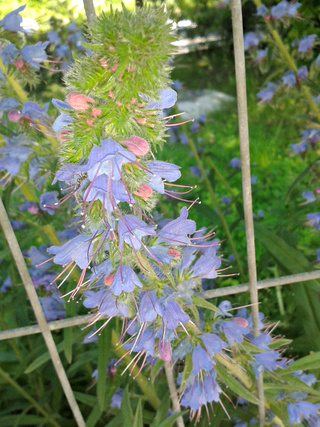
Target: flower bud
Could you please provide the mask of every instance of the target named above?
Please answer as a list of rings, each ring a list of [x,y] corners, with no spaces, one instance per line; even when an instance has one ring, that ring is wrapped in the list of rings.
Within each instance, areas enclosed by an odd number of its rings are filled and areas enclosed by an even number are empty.
[[[236,317],[232,319],[232,322],[236,323],[239,326],[243,328],[246,328],[248,325],[248,321],[246,319],[238,317]]]
[[[131,136],[131,137],[125,139],[119,142],[124,145],[125,145],[130,152],[137,156],[141,156],[146,154],[149,150],[149,146],[147,142],[147,141],[140,137],[135,136]]]
[[[159,355],[162,360],[166,361],[170,361],[171,359],[171,347],[170,342],[163,341],[159,340],[158,345]]]
[[[8,113],[8,119],[12,122],[16,123],[19,122],[19,121],[21,117],[21,113],[17,110],[13,110]]]
[[[70,92],[67,97],[68,102],[72,108],[76,109],[75,110],[83,112],[83,111],[87,110],[90,106],[87,102],[93,103],[95,102],[92,98],[87,96],[83,94],[80,94],[76,92]]]
[[[132,193],[140,197],[145,200],[149,197],[150,197],[152,193],[152,189],[147,185],[145,184],[143,184],[136,189],[138,190]]]
[[[110,286],[112,284],[115,274],[116,273],[111,273],[113,274],[110,274],[104,278],[104,281],[105,285]]]
[[[16,68],[21,69],[24,65],[24,63],[22,59],[16,59],[18,60],[14,61],[14,66],[15,64]]]
[[[62,142],[66,142],[68,139],[69,134],[70,136],[70,131],[65,129],[60,130],[57,134],[57,138]]]
[[[179,257],[180,253],[178,251],[171,249],[169,249],[167,253],[168,255],[172,255],[173,257],[173,259],[177,259]]]

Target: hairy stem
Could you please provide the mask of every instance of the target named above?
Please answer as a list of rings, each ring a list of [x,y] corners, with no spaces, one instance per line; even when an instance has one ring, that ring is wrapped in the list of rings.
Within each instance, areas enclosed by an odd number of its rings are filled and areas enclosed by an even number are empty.
[[[175,384],[174,378],[172,370],[172,365],[170,361],[166,361],[164,364],[167,381],[169,389],[174,412],[180,412],[181,410],[178,394]],[[178,427],[184,427],[184,423],[183,418],[182,416],[179,416],[176,421]]]

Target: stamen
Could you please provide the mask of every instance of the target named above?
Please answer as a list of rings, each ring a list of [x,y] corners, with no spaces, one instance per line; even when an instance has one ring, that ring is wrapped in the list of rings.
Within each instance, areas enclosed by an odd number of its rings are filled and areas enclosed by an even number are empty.
[[[52,260],[52,258],[53,260],[55,256],[52,257],[46,260],[39,264],[35,265],[35,267],[38,267]]]

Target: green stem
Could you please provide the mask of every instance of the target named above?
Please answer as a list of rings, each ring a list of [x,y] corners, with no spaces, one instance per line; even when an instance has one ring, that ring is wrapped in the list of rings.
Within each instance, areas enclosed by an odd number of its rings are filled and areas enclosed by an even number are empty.
[[[279,34],[272,26],[270,22],[266,21],[266,25],[272,36],[274,40],[277,47],[282,54],[286,61],[290,69],[297,73],[297,67],[293,58],[284,44]],[[309,87],[301,84],[301,88],[304,95],[310,108],[315,115],[320,121],[320,111],[317,105],[314,101],[311,94]],[[258,7],[262,5],[262,2],[259,0],[253,0],[256,6]]]
[[[209,180],[206,173],[205,169],[199,156],[192,138],[188,138],[189,144],[192,151],[194,155],[196,161],[199,167],[207,188],[209,192],[214,206],[217,212],[220,219],[222,225],[224,229],[236,262],[240,273],[244,278],[244,272],[241,264],[239,255],[234,244],[230,231],[222,211],[219,205],[218,200],[216,196]]]
[[[0,68],[6,78],[7,81],[9,86],[11,86],[14,90],[16,92],[17,96],[22,103],[25,103],[27,100],[28,99],[26,94],[20,85],[13,76],[8,73],[6,68],[3,63],[1,57],[0,59]]]
[[[35,409],[45,417],[47,418],[49,423],[55,427],[59,427],[59,424],[54,420],[50,418],[49,419],[49,415],[37,402],[37,401],[32,398],[12,377],[0,368],[0,375],[9,383],[27,400],[33,405]]]
[[[138,385],[144,394],[146,398],[154,409],[157,410],[160,404],[160,400],[150,382],[146,379],[142,373],[138,375],[138,368],[136,367],[132,370],[132,375]],[[118,346],[119,337],[116,332],[112,329],[112,342],[114,351],[118,356],[122,357],[126,352],[122,347]],[[125,364],[129,364],[132,360],[130,356],[128,355],[123,358]]]
[[[217,177],[224,186],[229,193],[232,198],[236,198],[236,195],[226,180],[217,168],[213,162],[208,156],[206,159],[206,160],[214,171]]]

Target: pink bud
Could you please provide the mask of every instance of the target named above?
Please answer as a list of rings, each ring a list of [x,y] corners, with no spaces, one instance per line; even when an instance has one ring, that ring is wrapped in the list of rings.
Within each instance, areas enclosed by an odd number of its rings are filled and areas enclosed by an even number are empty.
[[[114,95],[111,89],[110,89],[108,93],[108,96],[112,98],[114,97]]]
[[[179,256],[181,254],[177,251],[172,249],[169,249],[167,253],[169,255],[173,255],[173,259],[177,259]]]
[[[118,61],[111,67],[111,71],[114,72],[117,70],[118,66]]]
[[[145,184],[143,184],[136,189],[138,190],[132,193],[140,197],[145,200],[149,197],[150,197],[152,193],[152,189],[147,185]]]
[[[145,106],[145,103],[137,103],[137,105],[140,109],[141,108]]]
[[[100,63],[103,68],[107,69],[107,63],[105,59],[102,59],[101,58]]]
[[[69,134],[70,136],[70,131],[69,131],[65,129],[64,130],[60,130],[57,134],[57,138],[62,142],[66,142],[68,139]]]
[[[315,190],[316,194],[320,194],[320,187],[317,187]]]
[[[104,278],[104,281],[105,285],[110,286],[112,284],[115,274],[116,273],[111,273],[113,274],[110,274]]]
[[[21,69],[24,65],[24,64],[23,60],[19,59],[14,61],[14,66],[15,64],[16,68]]]
[[[135,97],[134,99],[133,97],[130,102],[130,104],[134,104],[136,101]]]
[[[92,119],[87,119],[86,123],[90,126],[94,123],[95,119],[94,118]]]
[[[135,118],[135,121],[140,124],[143,125],[146,123],[146,118]]]
[[[236,317],[231,320],[239,326],[245,328],[248,326],[248,321],[246,319],[242,318],[241,318]]]
[[[11,122],[15,122],[15,123],[19,122],[19,121],[21,117],[21,113],[17,110],[13,110],[8,113],[8,118]]]
[[[68,102],[72,108],[73,108],[78,111],[83,111],[87,110],[90,106],[88,102],[92,103],[96,102],[90,97],[85,96],[87,95],[76,93],[78,92],[70,92],[67,97]]]
[[[128,150],[135,155],[140,156],[145,155],[149,150],[149,146],[147,142],[147,141],[140,137],[135,136],[131,136],[131,137],[125,139],[119,142],[122,144],[126,146],[127,146]]]
[[[158,345],[159,355],[162,360],[166,361],[170,361],[171,359],[171,347],[170,342],[163,341],[159,340]]]
[[[97,117],[101,115],[102,114],[102,110],[98,109],[93,109],[92,111],[92,115],[95,117]]]
[[[118,106],[122,106],[122,103],[120,101],[116,101],[116,105]]]
[[[30,206],[28,209],[28,211],[32,214],[38,214],[39,212],[39,208],[36,206]]]

